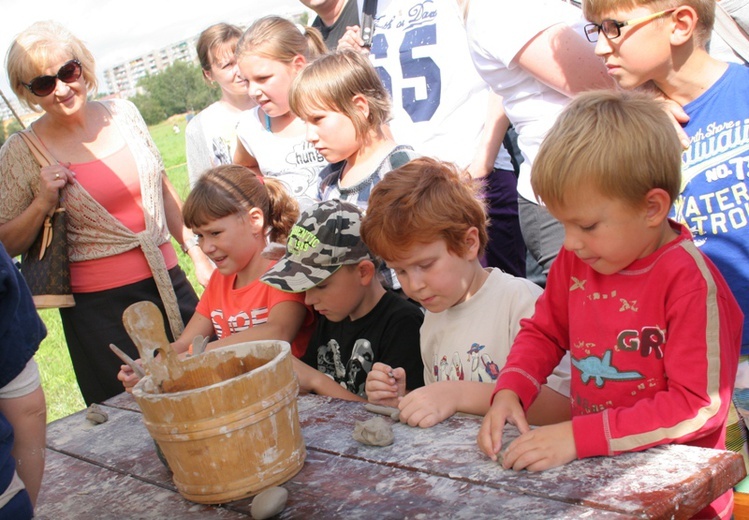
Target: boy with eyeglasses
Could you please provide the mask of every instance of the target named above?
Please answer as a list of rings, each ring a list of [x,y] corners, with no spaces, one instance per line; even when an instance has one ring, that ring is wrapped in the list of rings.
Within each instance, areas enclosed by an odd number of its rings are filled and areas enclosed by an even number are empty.
[[[708,54],[707,48],[714,21],[716,5],[714,0],[629,1],[617,0],[584,0],[583,13],[591,23],[584,28],[588,39],[596,43],[595,52],[602,57],[611,76],[625,89],[636,88],[651,82],[667,96],[681,105],[690,120],[683,126],[691,144],[682,154],[682,182],[679,196],[675,200],[671,216],[689,228],[698,246],[716,265],[727,280],[745,315],[749,317],[749,191],[746,181],[749,170],[749,68],[716,60]],[[749,415],[749,325],[745,320],[734,403],[746,422]],[[734,409],[730,411],[727,443],[730,449],[743,453],[749,470],[749,460],[746,448],[746,428],[740,423]],[[749,491],[749,482],[744,482],[736,489]]]
[[[551,268],[546,289],[537,302],[533,317],[523,321],[494,389],[493,402],[479,431],[478,442],[482,451],[495,460],[502,447],[502,432],[506,421],[516,425],[522,434],[505,448],[501,462],[506,469],[539,471],[565,464],[577,458],[615,455],[673,443],[719,449],[725,449],[725,423],[737,367],[743,315],[727,284],[714,264],[695,246],[688,228],[667,218],[681,181],[681,144],[669,118],[656,101],[641,93],[611,90],[580,94],[563,111],[546,137],[534,164],[532,182],[535,193],[565,228],[564,246]],[[570,388],[571,420],[530,430],[525,416],[545,380],[566,352],[570,352],[572,369]],[[698,514],[695,518],[731,518],[733,492],[729,490]]]

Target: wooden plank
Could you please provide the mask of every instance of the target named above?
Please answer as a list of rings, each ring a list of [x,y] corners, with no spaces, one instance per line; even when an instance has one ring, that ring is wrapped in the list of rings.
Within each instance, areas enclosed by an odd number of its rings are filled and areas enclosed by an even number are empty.
[[[102,404],[106,406],[130,410],[137,412],[141,411],[132,394],[124,392],[114,397],[107,400]]]
[[[289,503],[281,518],[326,518],[363,517],[392,518],[421,515],[437,518],[495,518],[501,508],[503,518],[549,518],[572,519],[590,517],[620,520],[630,516],[602,512],[553,500],[512,493],[477,484],[324,453],[310,452],[302,471],[284,486],[290,491]],[[50,425],[48,437],[51,448],[46,479],[54,483],[40,500],[40,511],[55,518],[79,518],[78,511],[87,506],[88,495],[98,501],[100,495],[130,476],[136,476],[146,488],[140,490],[143,500],[161,500],[166,491],[183,501],[182,507],[192,507],[190,503],[177,494],[166,469],[157,459],[153,445],[137,412],[107,407],[110,420],[96,427],[85,421],[85,412],[77,413]],[[108,513],[127,510],[134,497],[129,492],[104,500],[101,506],[106,514],[97,517],[106,518]],[[251,498],[223,506],[236,513],[249,516]],[[71,470],[60,476],[55,460],[62,458]],[[61,497],[68,497],[63,503],[71,515],[63,514],[54,503]],[[94,491],[85,491],[82,499],[79,484],[83,481]],[[75,462],[67,453],[82,459]],[[162,509],[156,509],[153,515],[162,514]],[[144,516],[141,518],[163,518],[158,516]]]
[[[501,519],[545,520],[549,519],[570,520],[584,519],[621,520],[632,516],[589,509],[585,507],[537,497],[527,496],[439,476],[416,472],[318,452],[310,451],[302,471],[283,486],[290,492],[286,509],[279,515],[279,519],[355,519],[359,518],[394,519],[412,518],[490,520]],[[240,511],[248,511],[250,501],[246,502]],[[225,506],[234,510],[239,503]]]
[[[652,518],[688,517],[744,477],[744,466],[740,456],[726,452],[674,445],[656,448],[640,453],[575,461],[567,465],[540,473],[506,471],[490,461],[479,452],[474,441],[482,418],[472,416],[458,415],[430,429],[412,428],[400,423],[394,424],[395,444],[384,448],[363,446],[351,438],[354,422],[373,417],[359,404],[316,396],[301,396],[299,400],[300,421],[308,450],[364,462],[370,473],[374,464],[501,490],[514,495],[527,495],[626,515],[641,515]],[[48,436],[50,446],[160,485],[173,487],[169,474],[156,457],[152,442],[141,421],[137,406],[130,395],[123,394],[105,402],[111,421],[95,427],[84,420],[84,411],[52,424]],[[505,431],[505,444],[517,436],[516,430],[508,426]],[[306,468],[292,482],[303,482]],[[344,476],[358,482],[358,472]],[[241,502],[232,506],[242,509]],[[359,483],[366,487],[368,481]]]
[[[110,419],[102,424],[94,425],[85,419],[85,410],[51,423],[47,430],[47,444],[48,448],[70,455],[125,474],[134,475],[149,482],[175,490],[169,470],[161,463],[156,454],[155,446],[142,421],[142,414],[127,410],[105,407]]]
[[[564,466],[538,473],[506,471],[479,452],[475,441],[481,422],[481,417],[459,415],[429,429],[413,428],[401,423],[394,423],[395,443],[387,447],[367,447],[352,439],[351,435],[355,421],[373,417],[362,405],[316,396],[302,396],[299,400],[300,421],[308,449],[418,471],[531,495],[550,498],[630,515],[643,515],[649,518],[688,518],[743,478],[744,468],[741,457],[734,453],[677,445],[664,446],[638,453],[574,461]],[[506,427],[503,438],[505,445],[519,435],[515,427]]]
[[[183,499],[177,492],[148,483],[51,450],[47,450],[45,474],[34,517],[40,520],[118,520],[123,519],[160,520],[168,518],[178,518],[182,520],[224,519],[247,519],[247,514],[236,511],[191,503]]]

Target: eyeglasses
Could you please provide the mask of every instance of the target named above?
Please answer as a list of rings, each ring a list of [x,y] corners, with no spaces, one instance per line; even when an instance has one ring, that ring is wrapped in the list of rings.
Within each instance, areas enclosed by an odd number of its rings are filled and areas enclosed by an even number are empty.
[[[610,40],[619,37],[621,33],[620,30],[622,27],[634,25],[650,21],[659,18],[676,10],[676,8],[672,8],[664,11],[654,13],[647,16],[642,17],[623,22],[611,19],[602,20],[600,24],[591,23],[584,26],[584,32],[589,42],[593,43],[597,42],[599,33],[602,31],[606,38]]]
[[[58,79],[66,83],[72,83],[79,79],[82,73],[82,64],[76,59],[72,59],[61,66],[56,75],[51,75],[39,76],[33,79],[28,83],[22,83],[31,93],[39,97],[44,97],[50,94],[55,90]]]

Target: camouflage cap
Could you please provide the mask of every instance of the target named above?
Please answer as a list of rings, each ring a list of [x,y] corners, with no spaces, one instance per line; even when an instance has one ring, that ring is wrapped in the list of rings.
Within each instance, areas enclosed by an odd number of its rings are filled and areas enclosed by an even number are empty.
[[[361,210],[353,204],[336,200],[331,200],[314,204],[302,213],[290,233],[287,241],[286,254],[261,277],[261,281],[286,292],[303,292],[319,284],[335,272],[343,265],[355,264],[365,259],[373,259],[373,256],[361,239],[359,232],[362,214]]]

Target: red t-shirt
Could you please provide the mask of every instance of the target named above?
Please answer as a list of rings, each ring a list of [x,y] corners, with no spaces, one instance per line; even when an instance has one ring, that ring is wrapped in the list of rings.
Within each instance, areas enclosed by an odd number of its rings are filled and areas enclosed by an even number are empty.
[[[286,293],[263,283],[258,279],[243,287],[234,289],[236,275],[225,276],[215,270],[195,311],[211,320],[217,336],[221,339],[254,326],[262,325],[267,322],[270,311],[276,304],[287,301],[298,302],[304,306],[304,293]],[[292,354],[299,359],[305,352],[314,328],[314,315],[308,306],[303,325],[291,344]]]

